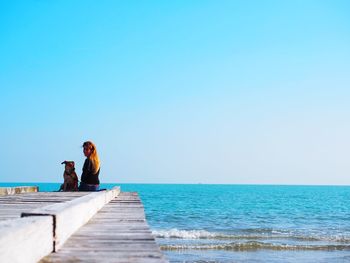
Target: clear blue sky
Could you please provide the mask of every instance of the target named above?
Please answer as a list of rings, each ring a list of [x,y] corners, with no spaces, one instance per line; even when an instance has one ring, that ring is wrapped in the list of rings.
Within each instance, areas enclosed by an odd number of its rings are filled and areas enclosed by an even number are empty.
[[[345,184],[350,185],[350,1],[203,1],[38,1],[0,1],[0,101],[1,120],[0,182],[62,182],[62,160],[75,160],[80,176],[84,157],[80,146],[84,140],[92,140],[97,144],[102,164],[101,182],[161,183]]]

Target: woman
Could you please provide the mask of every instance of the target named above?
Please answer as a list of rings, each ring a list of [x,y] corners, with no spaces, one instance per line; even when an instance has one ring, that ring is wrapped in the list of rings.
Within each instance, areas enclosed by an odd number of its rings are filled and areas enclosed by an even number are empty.
[[[87,141],[83,143],[83,152],[86,157],[82,171],[83,171],[81,178],[81,181],[79,187],[79,191],[98,191],[100,182],[99,180],[100,164],[99,158],[97,153],[96,146],[91,141]]]

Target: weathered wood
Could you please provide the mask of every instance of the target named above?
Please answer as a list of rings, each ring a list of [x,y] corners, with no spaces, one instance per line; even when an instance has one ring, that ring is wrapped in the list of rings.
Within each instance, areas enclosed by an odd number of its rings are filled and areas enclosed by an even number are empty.
[[[41,263],[52,262],[115,262],[119,263],[124,262],[132,263],[136,262],[151,263],[157,263],[168,262],[157,245],[145,218],[143,207],[136,193],[122,193],[118,197],[103,207],[91,220],[72,235],[60,250],[42,259]],[[139,204],[137,208],[129,206],[124,200],[133,200],[133,202]]]
[[[34,192],[38,192],[39,189],[38,186],[20,186],[16,187],[0,187],[0,196],[5,195],[11,195],[23,193]]]
[[[0,222],[0,262],[8,262],[27,263],[36,262],[53,251],[53,218],[50,216],[45,216],[41,217],[19,218],[12,220],[8,220]]]
[[[50,254],[43,258],[41,262],[99,262],[156,263],[167,262],[155,241],[147,223],[144,212],[144,208],[137,193],[120,193],[116,199],[110,193],[103,195],[98,192],[91,193],[87,192],[40,192],[0,197],[0,220],[7,220],[0,223],[14,222],[20,220],[42,220],[47,217],[50,221],[51,228],[49,232],[45,227],[39,227],[46,233],[51,232],[51,240],[45,242],[53,252],[54,237],[63,244],[64,238],[68,238],[60,250],[55,253],[45,252]],[[111,199],[109,203],[105,205],[92,217],[90,221],[80,228],[69,238],[59,231],[72,231],[72,221],[78,221],[85,217],[81,212],[84,206],[79,202],[88,203],[88,207],[96,205],[95,201],[90,200],[93,196],[100,200],[98,203],[106,203]],[[13,249],[9,252],[0,251],[0,262],[24,262],[16,259],[17,255],[15,251],[22,251],[18,255],[29,253],[35,256],[42,241],[27,242],[24,249]],[[32,234],[26,234],[22,243],[22,237],[13,232],[11,244],[21,244]],[[19,218],[20,211],[26,212],[22,215],[33,215],[29,217]],[[35,262],[24,257],[26,262]],[[24,233],[30,229],[24,228]],[[0,242],[0,248],[4,245]],[[29,224],[33,226],[38,224]]]
[[[0,196],[0,221],[5,220],[19,218],[22,212],[29,212],[37,208],[38,208],[55,203],[59,203],[69,201],[82,196],[89,194],[89,192],[38,192],[36,193],[25,193],[18,195]]]
[[[0,211],[1,219],[8,219],[5,221],[0,222],[0,262],[36,262],[53,251],[55,242],[54,238],[57,225],[57,218],[53,215],[41,213],[41,212],[29,217],[19,218],[20,212],[24,215],[29,215],[31,212],[22,212],[31,209],[33,209],[46,204],[55,202],[56,204],[48,206],[51,207],[61,208],[58,214],[63,215],[68,214],[69,208],[82,202],[95,208],[97,202],[99,209],[107,202],[120,192],[119,188],[111,191],[99,192],[94,193],[86,197],[88,193],[37,193],[34,197],[24,193],[21,197],[15,196],[3,196],[0,203],[5,204],[0,206]],[[69,224],[69,218],[62,218],[59,225]],[[17,217],[13,220],[7,220],[15,217]],[[76,199],[73,197],[81,197]],[[94,209],[89,209],[90,212]]]
[[[22,217],[34,216],[49,215],[54,216],[54,251],[57,251],[75,231],[85,224],[107,203],[114,198],[120,193],[120,187],[116,187],[108,191],[94,192],[79,198],[67,202],[54,204],[28,212],[22,213]]]

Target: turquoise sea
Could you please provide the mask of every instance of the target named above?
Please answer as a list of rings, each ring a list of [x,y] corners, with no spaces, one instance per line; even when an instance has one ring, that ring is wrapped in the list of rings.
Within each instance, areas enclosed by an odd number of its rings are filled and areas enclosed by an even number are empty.
[[[290,186],[256,185],[215,185],[137,184],[120,184],[122,191],[138,191],[145,206],[146,215],[151,228],[159,244],[170,262],[350,262],[350,186]],[[52,191],[59,189],[59,184],[35,183],[16,183],[20,185],[38,185],[41,191]],[[103,188],[112,188],[114,184],[104,184]],[[2,183],[0,186],[16,185],[12,183]]]

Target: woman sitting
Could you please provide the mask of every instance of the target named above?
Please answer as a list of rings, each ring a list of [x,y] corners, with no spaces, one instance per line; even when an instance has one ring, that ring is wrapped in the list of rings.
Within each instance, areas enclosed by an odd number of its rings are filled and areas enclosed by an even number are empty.
[[[96,146],[91,141],[87,141],[83,143],[83,152],[86,157],[83,167],[82,171],[81,180],[79,187],[79,191],[98,191],[100,182],[99,179],[100,167],[100,163],[96,148]]]

